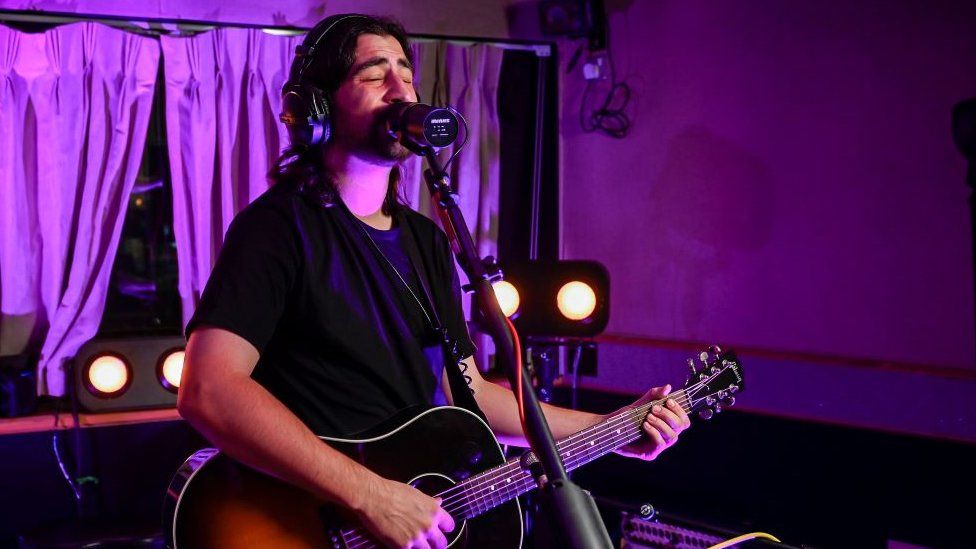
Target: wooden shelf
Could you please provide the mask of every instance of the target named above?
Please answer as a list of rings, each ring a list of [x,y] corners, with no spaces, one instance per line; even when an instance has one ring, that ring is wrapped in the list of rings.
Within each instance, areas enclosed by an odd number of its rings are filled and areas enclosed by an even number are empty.
[[[79,422],[82,428],[102,427],[135,424],[139,423],[182,420],[175,408],[97,413],[84,413],[79,415]],[[70,413],[63,412],[59,415],[57,425],[54,424],[54,414],[38,415],[4,419],[0,419],[0,436],[14,434],[49,431],[55,429],[68,429],[74,427],[74,422]]]

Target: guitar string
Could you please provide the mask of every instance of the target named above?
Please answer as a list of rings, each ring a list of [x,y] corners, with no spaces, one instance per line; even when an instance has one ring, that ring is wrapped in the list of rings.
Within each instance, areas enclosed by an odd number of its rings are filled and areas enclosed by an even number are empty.
[[[489,497],[487,503],[484,503],[485,497],[476,498],[482,501],[481,505],[472,507],[463,502],[461,506],[456,509],[448,509],[445,504],[444,509],[453,515],[466,507],[477,512],[479,515],[497,506],[497,504],[504,503],[534,488],[534,483],[530,477],[526,476],[513,484],[506,484],[506,489],[511,493],[513,487],[516,493],[511,497],[499,495],[499,499]],[[350,549],[358,549],[367,545],[372,545],[372,541],[362,536],[358,528],[357,529],[342,532],[344,540]],[[581,459],[578,456],[570,467],[592,460],[588,458]],[[507,464],[515,467],[503,467],[503,469],[518,470],[522,468],[516,462]],[[634,440],[639,437],[639,433],[631,433],[630,440]],[[629,436],[613,437],[618,440],[626,440]],[[611,452],[612,448],[606,448],[607,452]],[[465,519],[469,517],[462,515]],[[705,400],[701,398],[696,400]]]
[[[525,477],[513,482],[509,480],[500,491],[480,489],[487,484],[493,484],[482,479],[475,485],[464,484],[464,489],[469,492],[459,502],[456,498],[452,500],[453,506],[447,503],[448,499],[443,500],[443,508],[452,515],[467,508],[480,514],[512,499],[511,494],[514,488],[515,496],[533,489],[534,481],[526,473]],[[598,425],[606,431],[613,431],[608,425],[622,421],[633,423],[645,416],[647,411],[654,405],[663,403],[665,398],[621,413]],[[599,447],[587,444],[590,440],[584,441],[584,449],[595,449],[598,454],[611,452],[618,441],[639,438],[640,430],[618,436],[619,432],[610,438],[611,445],[605,445],[602,439]],[[496,479],[522,469],[517,458],[507,463],[486,472]],[[357,543],[356,548],[363,547],[359,542],[372,543],[368,540],[361,537],[359,529],[341,532],[347,544]],[[578,454],[574,457],[567,452],[571,468],[594,459],[592,452],[582,457]],[[577,438],[594,429],[588,428],[562,440],[567,443],[570,438]],[[669,396],[677,401],[682,400],[683,395],[673,394]],[[562,451],[569,447],[578,449],[579,445],[563,445]],[[605,437],[605,432],[592,440],[598,440]],[[453,490],[449,489],[437,495],[443,495]],[[694,406],[688,406],[687,413]],[[484,491],[488,496],[479,495]],[[689,404],[682,404],[682,409]]]
[[[509,501],[514,497],[531,490],[535,483],[526,471],[526,476],[505,486],[504,493],[498,494],[498,498],[475,497],[475,505],[462,501],[460,506],[456,509],[451,509],[449,505],[442,506],[445,510],[453,515],[466,507],[471,510],[481,514],[501,503]],[[350,549],[357,549],[373,545],[372,541],[361,536],[359,531],[345,531],[342,535]],[[509,472],[524,471],[516,460],[506,464],[501,469]],[[580,460],[578,454],[572,465],[576,465]],[[634,420],[638,419],[639,415],[626,413],[620,415],[635,415]],[[639,438],[638,434],[634,433],[633,439]],[[623,440],[628,437],[613,437]]]
[[[463,487],[461,500],[448,496],[442,500],[444,510],[454,514],[467,508],[480,514],[502,503],[509,501],[514,487],[516,496],[531,489],[532,479],[526,476],[514,482],[509,478],[501,490],[493,490],[494,481],[509,475],[516,470],[522,469],[518,458],[508,462],[472,478],[475,482],[456,485],[437,495],[442,496]],[[610,445],[606,444],[607,440],[601,440],[608,433],[615,430],[608,425],[622,422],[631,423],[643,418],[654,405],[664,404],[665,398],[620,413],[601,423],[573,434],[559,443],[564,447],[558,449],[566,452],[567,461],[573,460],[570,466],[574,468],[618,447],[616,442],[635,440],[640,437],[640,430],[629,432],[621,436],[619,429],[609,438]],[[694,408],[695,402],[703,400],[708,397],[695,399],[694,394],[689,398],[687,393],[698,393],[712,379],[711,377],[668,396],[689,412]],[[361,538],[359,528],[341,532],[347,544],[366,540]],[[578,453],[574,459],[571,453],[579,448],[579,444],[566,444],[582,436],[583,448],[587,450],[582,457]],[[594,439],[592,435],[597,431],[601,432]],[[598,440],[601,446],[594,446]],[[483,489],[487,484],[488,490]]]
[[[619,429],[609,438],[610,445],[605,444],[608,440],[602,440],[607,433],[615,430],[609,425],[622,422],[631,423],[643,418],[654,405],[662,404],[666,399],[661,399],[620,413],[599,424],[575,433],[562,441],[561,451],[566,451],[567,461],[572,460],[571,467],[590,461],[602,453],[608,453],[617,447],[616,443],[622,440],[639,438],[640,430],[619,436]],[[481,513],[510,500],[509,496],[513,488],[519,494],[532,489],[532,479],[526,476],[513,483],[509,478],[501,490],[496,491],[490,488],[494,481],[522,468],[517,458],[479,475],[485,477],[472,484],[464,483],[463,488],[466,493],[461,500],[449,497],[442,500],[444,510],[453,514],[466,508]],[[693,389],[697,393],[704,381],[668,396],[673,399],[689,412],[694,406],[689,404],[687,393]],[[358,529],[341,532],[347,543],[353,543],[366,540],[360,538]],[[574,458],[571,452],[578,450],[580,444],[565,444],[573,439],[584,437],[583,447],[586,451],[581,459],[578,452]],[[442,496],[462,486],[457,485],[437,495]],[[596,437],[592,438],[592,431],[603,431]],[[490,485],[488,490],[482,489],[486,485]],[[600,441],[600,446],[595,446],[596,441]],[[594,450],[598,455],[593,458]]]
[[[482,488],[486,485],[493,485],[494,481],[522,468],[517,458],[499,467],[485,472],[492,473],[493,480],[486,482],[484,478],[471,485],[465,484],[464,488],[467,493],[461,500],[446,498],[442,501],[443,508],[452,515],[466,508],[482,513],[512,499],[509,495],[513,487],[518,494],[531,489],[534,482],[531,477],[526,476],[514,482],[509,479],[500,491]],[[580,464],[581,459],[578,453],[574,456],[571,452],[577,450],[581,447],[585,450],[594,450],[598,453],[612,451],[616,441],[630,438],[634,439],[639,438],[640,430],[621,436],[618,429],[615,435],[610,437],[611,445],[607,446],[604,439],[608,431],[614,431],[610,424],[622,422],[633,423],[637,420],[643,418],[652,406],[663,403],[666,399],[662,399],[645,405],[622,412],[593,427],[602,427],[603,432],[595,438],[585,436],[582,446],[578,444],[564,444],[589,432],[592,428],[585,429],[563,440],[563,448],[559,448],[561,454],[565,451],[568,461],[572,460],[571,467]],[[368,540],[360,538],[357,531],[344,531],[343,536],[348,544]],[[673,394],[668,396],[686,408],[687,402],[684,394]],[[591,461],[591,453],[582,457],[583,462]],[[437,495],[442,496],[451,491],[456,486]],[[591,443],[599,440],[601,446],[596,446]],[[686,411],[692,410],[690,405]],[[483,491],[487,495],[480,495]],[[457,507],[452,509],[448,507]]]
[[[638,407],[623,411],[610,417],[605,421],[577,432],[564,439],[557,444],[557,448],[561,453],[565,451],[575,451],[582,447],[589,447],[590,440],[598,440],[607,433],[624,424],[630,424],[647,413],[653,405],[664,403],[664,398]],[[498,473],[512,465],[521,468],[520,458],[516,458],[506,463],[483,472],[470,479],[462,485],[456,485],[442,493],[437,495],[449,498],[456,489],[462,489],[467,492],[485,485],[494,483],[499,477]],[[676,393],[670,396],[680,403],[683,408],[687,405],[680,401],[688,402],[684,395]],[[597,434],[596,439],[593,434]]]
[[[608,436],[615,429],[624,425],[635,427],[640,424],[635,421],[646,414],[645,405],[637,408],[622,412],[599,424],[575,433],[562,441],[557,445],[560,453],[572,454],[582,449],[594,448],[597,441],[602,446]],[[473,477],[464,483],[453,486],[438,495],[443,497],[444,504],[458,503],[457,495],[463,495],[462,500],[477,498],[483,494],[489,495],[497,490],[490,488],[499,480],[510,474],[512,469],[521,469],[520,458],[516,458]],[[647,404],[646,409],[657,403],[662,401],[658,401]],[[459,489],[462,494],[457,494]],[[639,431],[633,433],[639,435]]]
[[[565,454],[567,458],[576,459],[581,449],[592,454],[594,450],[598,451],[604,447],[606,442],[620,440],[628,436],[619,437],[618,427],[625,426],[635,428],[641,423],[636,421],[647,414],[643,406],[620,413],[599,424],[576,433],[560,442],[557,446],[560,454]],[[519,457],[498,468],[491,469],[472,479],[462,486],[458,485],[452,488],[463,488],[463,500],[480,499],[488,499],[494,501],[497,497],[486,497],[497,493],[504,494],[506,488],[512,485],[509,481],[503,484],[501,492],[492,488],[500,480],[511,473],[511,469],[522,469]],[[458,498],[445,497],[445,503],[456,503]],[[661,401],[648,403],[646,410]],[[640,433],[639,429],[632,433],[636,439]],[[453,490],[450,489],[439,495],[444,495]],[[605,450],[611,452],[612,448]]]

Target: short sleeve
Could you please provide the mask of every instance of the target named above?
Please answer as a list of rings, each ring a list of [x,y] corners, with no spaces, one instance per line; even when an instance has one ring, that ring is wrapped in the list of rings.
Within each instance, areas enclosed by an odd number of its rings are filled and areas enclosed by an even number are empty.
[[[244,338],[262,353],[270,340],[285,308],[300,262],[299,248],[293,225],[284,211],[255,203],[238,214],[232,222],[200,301],[186,329],[187,338],[199,325],[208,325],[227,330]]]

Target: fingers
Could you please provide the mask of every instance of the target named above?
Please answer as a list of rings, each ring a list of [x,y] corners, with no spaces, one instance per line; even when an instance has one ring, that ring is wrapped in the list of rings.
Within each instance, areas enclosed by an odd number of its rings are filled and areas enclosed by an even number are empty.
[[[690,425],[690,420],[679,404],[672,399],[667,399],[665,406],[657,405],[653,406],[650,413],[646,417],[643,426],[649,437],[658,445],[669,446],[677,440],[679,434]]]
[[[449,532],[453,531],[455,527],[455,521],[451,515],[441,508],[438,513],[435,519],[436,525],[440,531]],[[440,503],[439,498],[437,503]]]
[[[671,384],[667,384],[664,386],[651,388],[645,395],[645,398],[649,398],[650,400],[654,400],[662,398],[671,392]]]
[[[444,534],[439,527],[433,527],[427,534],[427,542],[432,549],[443,549],[447,547],[448,543]]]
[[[425,538],[417,541],[422,541],[423,545],[419,544],[416,546],[422,549],[426,547],[433,549],[442,549],[448,547],[448,541],[444,533],[453,531],[455,527],[455,523],[453,517],[442,508],[438,507],[434,517],[432,526],[424,534]],[[441,499],[437,498],[438,505],[441,505]]]
[[[643,427],[650,437],[656,441],[655,435],[660,438],[663,444],[668,445],[677,438],[677,433],[667,422],[660,418],[649,414],[645,419]]]
[[[675,432],[679,432],[690,426],[690,420],[687,415],[678,403],[672,399],[668,399],[663,406],[656,406],[652,409],[652,413],[665,421]]]

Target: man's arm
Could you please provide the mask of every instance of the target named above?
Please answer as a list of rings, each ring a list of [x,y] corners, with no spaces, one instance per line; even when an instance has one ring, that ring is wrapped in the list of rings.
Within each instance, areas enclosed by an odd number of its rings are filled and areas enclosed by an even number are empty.
[[[396,546],[405,546],[412,542],[426,547],[428,543],[442,547],[447,544],[441,530],[450,531],[454,526],[451,517],[439,507],[438,501],[405,484],[382,478],[321,441],[288,408],[250,377],[259,357],[258,351],[246,340],[226,330],[202,326],[192,333],[187,345],[185,363],[178,399],[178,411],[192,425],[224,452],[244,464],[277,477],[354,511],[380,540]]]
[[[523,446],[527,446],[519,417],[516,400],[513,392],[483,378],[475,364],[472,356],[463,361],[467,368],[466,373],[471,379],[470,385],[478,404],[488,419],[493,431],[502,443]],[[653,459],[677,440],[679,433],[691,425],[689,418],[677,403],[670,401],[663,407],[654,406],[642,425],[647,438],[621,449],[620,454],[647,460]],[[588,427],[605,420],[608,416],[553,406],[539,402],[555,440],[559,440]],[[634,404],[640,404],[664,397],[669,391],[670,387],[658,387],[650,390]],[[449,396],[449,385],[445,372],[443,384]]]

